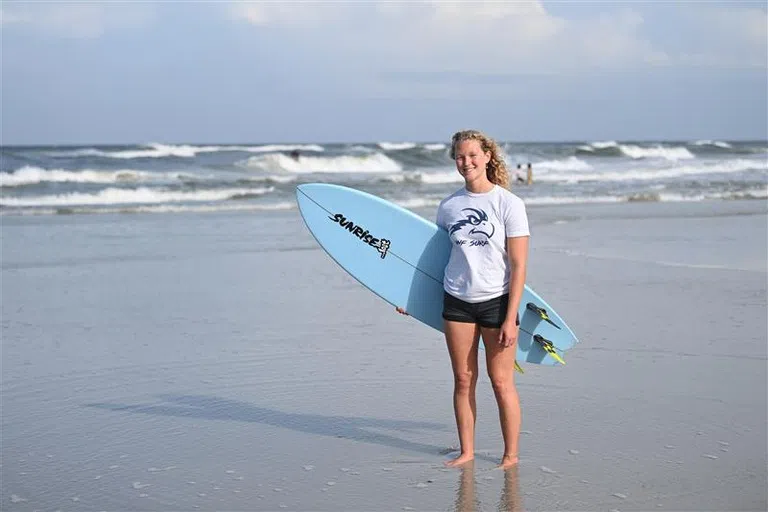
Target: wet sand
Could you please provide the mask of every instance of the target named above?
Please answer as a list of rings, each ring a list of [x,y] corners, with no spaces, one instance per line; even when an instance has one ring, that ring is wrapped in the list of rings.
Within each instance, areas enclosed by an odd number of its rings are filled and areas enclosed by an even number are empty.
[[[485,374],[478,385],[477,460],[462,472],[441,467],[457,442],[453,424],[450,365],[440,334],[398,314],[337,267],[315,244],[295,211],[274,213],[19,217],[2,217],[2,453],[0,509],[7,510],[498,510],[766,510],[766,203],[761,201],[690,203],[647,203],[529,208],[533,239],[528,283],[557,309],[582,340],[559,369],[529,365],[517,380],[524,414],[520,469],[506,474],[493,469],[502,449],[495,402]]]

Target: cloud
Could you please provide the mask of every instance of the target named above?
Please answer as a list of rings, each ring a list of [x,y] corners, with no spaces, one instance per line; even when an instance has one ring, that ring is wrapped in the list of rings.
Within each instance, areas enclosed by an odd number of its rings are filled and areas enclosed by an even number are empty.
[[[153,19],[154,11],[150,4],[114,3],[94,2],[86,3],[70,2],[43,3],[25,2],[6,2],[0,13],[0,23],[4,26],[26,27],[54,36],[85,39],[95,39],[101,37],[109,30],[129,28],[144,25]]]
[[[348,12],[348,7],[341,3],[293,2],[248,2],[236,1],[228,5],[229,16],[236,20],[241,20],[256,26],[276,26],[299,27],[325,25],[325,24],[343,22]]]
[[[695,30],[711,30],[719,45],[704,48],[666,49],[647,35],[660,26],[649,26],[640,9],[643,5],[621,4],[617,7],[606,4],[601,12],[576,19],[552,14],[541,1],[481,2],[437,0],[417,3],[372,2],[368,3],[233,3],[229,11],[236,18],[260,27],[279,26],[292,45],[303,48],[308,59],[348,62],[362,70],[366,64],[387,72],[441,72],[449,70],[466,73],[589,73],[594,71],[631,70],[673,66],[727,66],[731,68],[765,66],[766,28],[765,11],[757,8],[730,6],[726,8],[705,7],[695,10]],[[670,22],[665,30],[675,26]]]
[[[754,46],[760,46],[764,48],[768,45],[768,14],[766,10],[752,7],[746,7],[736,8],[732,7],[726,8],[704,5],[697,8],[693,15],[697,17],[715,33],[719,36],[729,35],[732,42]]]
[[[700,47],[680,54],[681,62],[703,67],[716,67],[729,69],[745,67],[750,68],[768,68],[768,11],[754,7],[737,7],[733,6],[726,8],[706,4],[690,7],[686,12],[688,20],[701,31]]]

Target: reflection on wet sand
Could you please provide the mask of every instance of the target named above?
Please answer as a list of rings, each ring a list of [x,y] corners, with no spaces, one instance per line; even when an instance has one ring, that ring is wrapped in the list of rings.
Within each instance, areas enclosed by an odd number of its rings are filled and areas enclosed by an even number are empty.
[[[458,485],[456,494],[455,507],[455,512],[473,512],[482,510],[481,505],[476,493],[476,480],[474,466],[474,461],[464,465],[460,469]],[[504,481],[498,505],[497,510],[501,512],[522,512],[523,510],[519,489],[518,476],[518,466],[512,468],[504,471]]]
[[[480,509],[480,505],[475,492],[476,483],[475,478],[474,461],[470,461],[462,466],[459,473],[459,481],[456,494],[455,509],[456,512],[473,512]]]
[[[513,512],[523,512],[522,500],[519,489],[518,466],[516,465],[504,471],[504,483],[498,506],[498,511]]]

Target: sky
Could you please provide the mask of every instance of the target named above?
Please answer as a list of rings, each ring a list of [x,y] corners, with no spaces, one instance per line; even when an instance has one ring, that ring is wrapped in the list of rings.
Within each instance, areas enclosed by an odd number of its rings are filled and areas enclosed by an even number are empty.
[[[1,144],[70,144],[444,141],[458,129],[478,128],[503,141],[540,141],[768,139],[768,16],[765,2],[552,2],[532,0],[497,2],[443,1],[419,2],[370,1],[364,2],[32,2],[5,0],[0,5],[1,66],[0,121]]]

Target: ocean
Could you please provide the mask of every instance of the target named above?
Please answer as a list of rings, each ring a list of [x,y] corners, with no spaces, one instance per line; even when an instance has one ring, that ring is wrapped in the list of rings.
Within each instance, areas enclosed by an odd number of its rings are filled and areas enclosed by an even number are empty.
[[[430,208],[461,185],[461,179],[452,164],[447,143],[381,142],[376,143],[298,144],[161,144],[106,146],[4,146],[0,148],[0,215],[32,215],[283,210],[296,209],[294,194],[296,185],[307,182],[331,182],[350,186],[387,198],[407,208]],[[542,143],[502,143],[514,191],[530,205],[633,202],[693,202],[709,200],[768,199],[768,141],[743,141],[696,140],[643,142],[621,141]],[[533,186],[518,185],[515,176],[519,164],[521,176],[531,162],[534,178]]]

